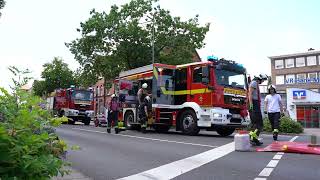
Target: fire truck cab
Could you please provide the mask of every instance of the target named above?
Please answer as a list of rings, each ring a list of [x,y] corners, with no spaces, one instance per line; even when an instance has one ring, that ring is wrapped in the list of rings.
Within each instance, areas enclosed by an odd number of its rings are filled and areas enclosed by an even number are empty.
[[[73,124],[77,121],[83,122],[85,125],[89,125],[91,120],[92,119],[94,115],[93,106],[93,91],[91,90],[74,88],[72,87],[73,88],[63,89],[59,89],[54,92],[51,97],[49,97],[46,101],[53,105],[48,106],[53,108],[51,109],[59,116],[65,116],[69,118],[68,122],[69,124]]]
[[[151,95],[152,107],[152,112],[147,125],[157,131],[163,132],[168,131],[171,127],[175,127],[175,129],[189,135],[195,135],[199,133],[200,129],[210,130],[214,130],[222,136],[227,136],[233,133],[236,128],[241,128],[246,126],[250,123],[246,103],[246,91],[247,87],[246,70],[243,66],[232,61],[221,59],[219,60],[213,57],[209,57],[207,62],[201,62],[179,65],[154,64],[123,72],[120,73],[119,78],[116,82],[117,92],[120,96],[123,102],[123,106],[122,113],[125,125],[129,128],[139,126],[137,95],[137,92],[143,83],[148,83],[148,91]]]

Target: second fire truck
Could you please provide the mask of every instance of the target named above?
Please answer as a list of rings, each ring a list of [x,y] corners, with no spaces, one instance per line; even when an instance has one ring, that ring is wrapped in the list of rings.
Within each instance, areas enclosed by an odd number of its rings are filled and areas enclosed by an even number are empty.
[[[231,61],[209,57],[207,62],[199,62],[181,65],[154,64],[134,69],[120,73],[119,78],[115,81],[117,85],[117,93],[122,101],[123,106],[121,115],[127,128],[131,128],[139,126],[137,98],[137,92],[143,83],[148,83],[148,90],[151,95],[152,107],[152,116],[148,121],[148,126],[153,128],[157,131],[163,132],[168,131],[171,127],[175,127],[175,129],[189,135],[195,135],[199,133],[200,129],[210,130],[214,130],[222,136],[227,136],[232,134],[236,128],[241,128],[246,126],[250,123],[246,103],[246,92],[247,86],[246,69],[241,65]]]

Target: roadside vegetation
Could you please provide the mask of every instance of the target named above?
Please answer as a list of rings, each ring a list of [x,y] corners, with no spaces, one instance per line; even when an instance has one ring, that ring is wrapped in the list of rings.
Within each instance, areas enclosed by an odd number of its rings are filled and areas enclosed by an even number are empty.
[[[280,125],[279,129],[280,133],[291,133],[298,134],[303,133],[303,128],[301,124],[295,121],[289,117],[288,116],[284,116],[280,118]],[[268,132],[272,132],[272,130],[271,125],[267,117],[266,119],[265,117],[264,122],[264,131]]]
[[[62,140],[58,138],[54,128],[60,125],[62,121],[65,121],[65,118],[52,118],[50,114],[44,109],[44,103],[40,97],[32,95],[32,93],[22,90],[21,87],[27,83],[30,78],[28,77],[29,71],[27,70],[22,71],[14,67],[9,67],[14,76],[13,81],[12,92],[9,92],[3,88],[0,88],[0,180],[15,179],[36,180],[49,179],[59,174],[64,175],[68,171],[64,168],[69,164],[63,160],[67,147],[66,143]]]

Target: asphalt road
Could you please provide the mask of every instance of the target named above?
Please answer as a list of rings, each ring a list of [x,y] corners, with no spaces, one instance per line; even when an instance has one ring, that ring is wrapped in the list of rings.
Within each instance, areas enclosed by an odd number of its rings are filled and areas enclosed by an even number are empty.
[[[200,180],[246,180],[250,179],[262,180],[266,179],[271,180],[299,180],[303,179],[310,180],[319,180],[320,176],[320,155],[292,154],[279,154],[267,152],[240,152],[234,151],[233,137],[220,137],[213,132],[203,132],[198,136],[187,136],[174,132],[163,134],[152,132],[145,134],[135,131],[126,131],[122,132],[118,135],[113,134],[107,134],[105,128],[97,128],[92,126],[74,125],[64,125],[57,129],[57,133],[70,145],[79,145],[82,149],[75,151],[69,151],[67,157],[72,164],[73,168],[81,172],[87,176],[97,180],[122,179],[134,180],[155,179]],[[309,137],[280,136],[278,140],[285,141],[293,140],[298,141],[307,141]],[[265,146],[272,142],[271,135],[262,135]]]

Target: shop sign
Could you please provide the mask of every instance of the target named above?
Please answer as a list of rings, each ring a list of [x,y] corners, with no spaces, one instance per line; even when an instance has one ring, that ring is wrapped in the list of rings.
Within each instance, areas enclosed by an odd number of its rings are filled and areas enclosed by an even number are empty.
[[[288,84],[303,84],[316,83],[320,83],[320,78],[313,78],[299,79],[289,78],[285,80],[285,83]]]
[[[294,90],[293,93],[293,99],[299,100],[304,99],[306,99],[306,90]]]

